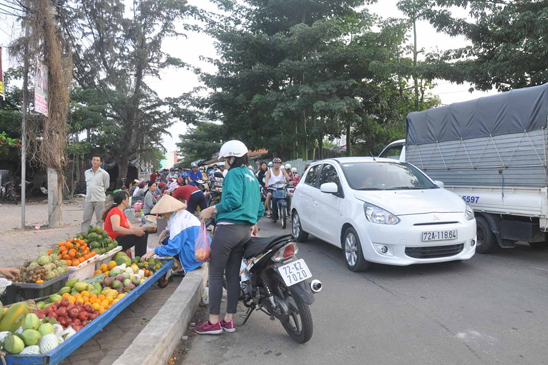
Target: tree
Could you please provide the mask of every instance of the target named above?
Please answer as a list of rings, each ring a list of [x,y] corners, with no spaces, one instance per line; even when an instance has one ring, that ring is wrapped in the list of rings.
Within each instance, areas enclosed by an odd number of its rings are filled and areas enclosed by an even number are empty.
[[[194,126],[189,128],[186,134],[179,136],[181,142],[177,144],[180,153],[183,157],[183,161],[178,164],[188,167],[194,161],[205,159],[209,159],[216,153],[218,153],[223,142],[223,126],[217,124],[206,122],[199,122]]]
[[[443,78],[457,83],[470,82],[479,90],[489,90],[494,86],[501,91],[548,83],[548,37],[548,22],[546,22],[547,6],[545,1],[529,0],[517,0],[513,1],[503,0],[430,0],[424,15],[437,30],[453,36],[463,36],[472,42],[471,46],[455,49],[438,54],[431,55],[431,59],[439,62],[425,70],[434,74],[441,74]],[[454,17],[448,8],[452,6],[466,8],[471,21]]]
[[[379,85],[390,85],[394,90],[398,89],[394,74],[407,28],[403,23],[394,21],[379,22],[366,11],[355,10],[365,1],[343,1],[279,0],[275,1],[249,0],[242,5],[234,4],[229,15],[208,30],[217,39],[217,47],[221,56],[219,60],[211,60],[218,68],[217,74],[202,74],[202,80],[212,91],[209,96],[200,100],[199,108],[206,111],[207,119],[222,121],[228,138],[236,138],[244,141],[252,148],[264,147],[284,158],[299,157],[308,158],[310,150],[314,158],[317,145],[320,159],[324,140],[346,134],[349,141],[352,130],[369,120],[369,115],[377,111],[371,104],[372,96],[382,94]],[[349,142],[348,154],[352,153]]]
[[[164,39],[181,35],[176,26],[178,21],[195,12],[194,8],[188,6],[186,1],[135,0],[131,11],[127,11],[123,0],[80,0],[65,4],[59,13],[64,28],[71,36],[75,61],[74,78],[83,91],[76,112],[92,117],[89,124],[80,126],[87,131],[90,144],[103,147],[117,162],[119,169],[118,180],[126,176],[130,159],[140,156],[153,156],[156,151],[163,150],[161,143],[162,135],[173,122],[174,114],[179,107],[177,99],[161,98],[147,85],[147,77],[159,77],[162,70],[171,67],[184,67],[185,63],[167,54],[162,48]]]

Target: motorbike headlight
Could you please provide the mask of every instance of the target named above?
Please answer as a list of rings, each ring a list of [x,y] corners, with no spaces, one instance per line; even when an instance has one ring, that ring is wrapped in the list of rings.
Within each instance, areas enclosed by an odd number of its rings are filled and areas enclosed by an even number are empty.
[[[474,219],[474,212],[470,205],[467,204],[466,207],[465,212],[465,216],[467,220],[471,220]]]
[[[398,224],[401,221],[398,217],[387,211],[383,209],[373,205],[364,202],[364,210],[367,220],[373,223],[381,224],[394,225]]]

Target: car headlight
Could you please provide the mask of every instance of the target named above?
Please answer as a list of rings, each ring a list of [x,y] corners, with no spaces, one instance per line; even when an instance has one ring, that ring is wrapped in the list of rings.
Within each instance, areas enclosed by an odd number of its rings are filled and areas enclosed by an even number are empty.
[[[373,205],[364,202],[364,210],[367,220],[373,223],[381,224],[394,225],[398,224],[400,221],[400,219],[391,213],[385,210]]]
[[[474,219],[474,212],[472,208],[468,204],[466,205],[465,216],[467,220],[471,220]]]

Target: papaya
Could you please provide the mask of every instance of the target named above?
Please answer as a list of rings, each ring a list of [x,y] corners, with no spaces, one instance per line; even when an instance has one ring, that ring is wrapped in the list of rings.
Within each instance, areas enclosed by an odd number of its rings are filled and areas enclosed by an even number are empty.
[[[22,326],[23,319],[29,312],[26,302],[21,302],[12,305],[4,315],[0,323],[0,332],[6,331],[15,332],[18,328]]]

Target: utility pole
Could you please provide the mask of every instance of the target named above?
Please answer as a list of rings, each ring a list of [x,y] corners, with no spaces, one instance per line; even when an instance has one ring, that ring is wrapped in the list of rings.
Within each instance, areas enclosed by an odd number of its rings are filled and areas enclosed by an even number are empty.
[[[413,72],[415,95],[415,111],[419,111],[419,92],[417,74],[417,60],[418,56],[417,45],[417,37],[416,22],[417,18],[416,17],[416,13],[414,13],[412,18],[413,24],[414,46],[413,53]]]
[[[21,228],[25,229],[26,226],[25,221],[25,212],[26,190],[26,124],[28,104],[28,83],[29,61],[29,28],[28,24],[25,24],[25,35],[24,58],[23,90],[22,130],[21,167]]]

